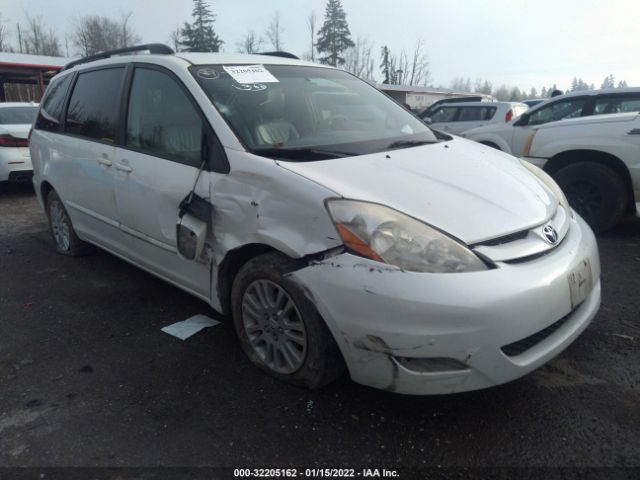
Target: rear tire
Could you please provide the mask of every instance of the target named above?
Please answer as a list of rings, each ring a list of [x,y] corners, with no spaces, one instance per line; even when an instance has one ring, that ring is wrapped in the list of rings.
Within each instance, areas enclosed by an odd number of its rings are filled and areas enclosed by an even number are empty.
[[[62,201],[55,191],[51,190],[48,194],[46,200],[47,213],[50,230],[54,241],[55,247],[58,253],[69,256],[80,256],[88,254],[92,251],[91,245],[79,239],[74,229],[70,218],[64,206]]]
[[[258,256],[249,261],[240,269],[233,282],[231,297],[233,323],[242,348],[252,363],[275,378],[294,385],[317,389],[335,380],[344,370],[344,361],[337,345],[327,326],[313,304],[306,296],[301,287],[285,276],[298,268],[295,262],[280,253],[266,253]]]
[[[611,228],[620,221],[624,213],[627,202],[627,192],[624,181],[618,173],[607,167],[596,162],[586,161],[568,165],[556,172],[553,176],[567,197],[570,205],[579,213],[595,232],[603,232]]]

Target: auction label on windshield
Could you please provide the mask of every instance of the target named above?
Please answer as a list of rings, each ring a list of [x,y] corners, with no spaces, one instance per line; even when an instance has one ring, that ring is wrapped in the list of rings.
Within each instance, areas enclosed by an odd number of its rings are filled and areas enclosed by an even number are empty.
[[[274,478],[283,477],[290,478],[350,478],[401,478],[399,473],[396,469],[376,468],[361,468],[357,469],[351,468],[306,468],[302,469],[298,468],[235,468],[233,472],[234,478],[250,477],[263,478]]]
[[[263,65],[241,65],[239,66],[223,66],[223,68],[237,83],[241,84],[264,83],[268,83],[279,82],[279,80],[272,75]]]

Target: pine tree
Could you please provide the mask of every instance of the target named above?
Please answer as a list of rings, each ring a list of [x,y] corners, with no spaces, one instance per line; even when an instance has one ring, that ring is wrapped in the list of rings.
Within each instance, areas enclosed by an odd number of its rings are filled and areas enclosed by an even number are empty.
[[[316,44],[317,50],[320,54],[326,54],[318,59],[322,63],[337,66],[345,63],[345,59],[342,55],[345,50],[354,46],[354,42],[350,39],[350,31],[347,22],[345,13],[340,0],[328,0],[326,8],[324,24],[318,32],[318,40]]]
[[[186,51],[203,52],[218,52],[221,46],[224,42],[220,40],[213,27],[216,17],[211,11],[208,3],[204,0],[194,0],[194,6],[192,14],[193,19],[193,23],[190,24],[186,22],[181,30],[181,37],[180,44]]]
[[[381,62],[380,66],[384,79],[382,83],[385,84],[390,84],[393,75],[391,70],[392,68],[390,64],[390,52],[388,46],[382,46],[381,49]]]

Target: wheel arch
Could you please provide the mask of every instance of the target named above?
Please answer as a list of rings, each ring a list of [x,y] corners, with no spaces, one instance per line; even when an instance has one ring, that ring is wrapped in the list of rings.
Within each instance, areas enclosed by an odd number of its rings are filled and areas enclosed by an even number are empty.
[[[231,312],[231,291],[234,279],[242,266],[252,259],[259,255],[270,252],[277,252],[283,255],[288,256],[272,246],[260,243],[250,243],[227,252],[221,263],[217,273],[217,284],[216,288],[221,308],[222,314],[229,315]]]
[[[625,185],[626,203],[626,213],[635,211],[635,207],[632,180],[627,166],[616,156],[609,153],[597,150],[587,149],[575,149],[561,152],[550,158],[544,166],[544,170],[553,177],[559,170],[571,164],[586,162],[592,162],[597,163],[614,171],[621,177]]]

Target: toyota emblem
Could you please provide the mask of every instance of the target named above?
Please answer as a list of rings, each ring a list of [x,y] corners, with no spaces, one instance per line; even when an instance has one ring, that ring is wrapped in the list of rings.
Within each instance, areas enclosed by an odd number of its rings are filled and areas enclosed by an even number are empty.
[[[557,243],[558,239],[558,234],[554,227],[550,224],[548,224],[543,227],[542,232],[544,238],[549,244],[553,245]]]

